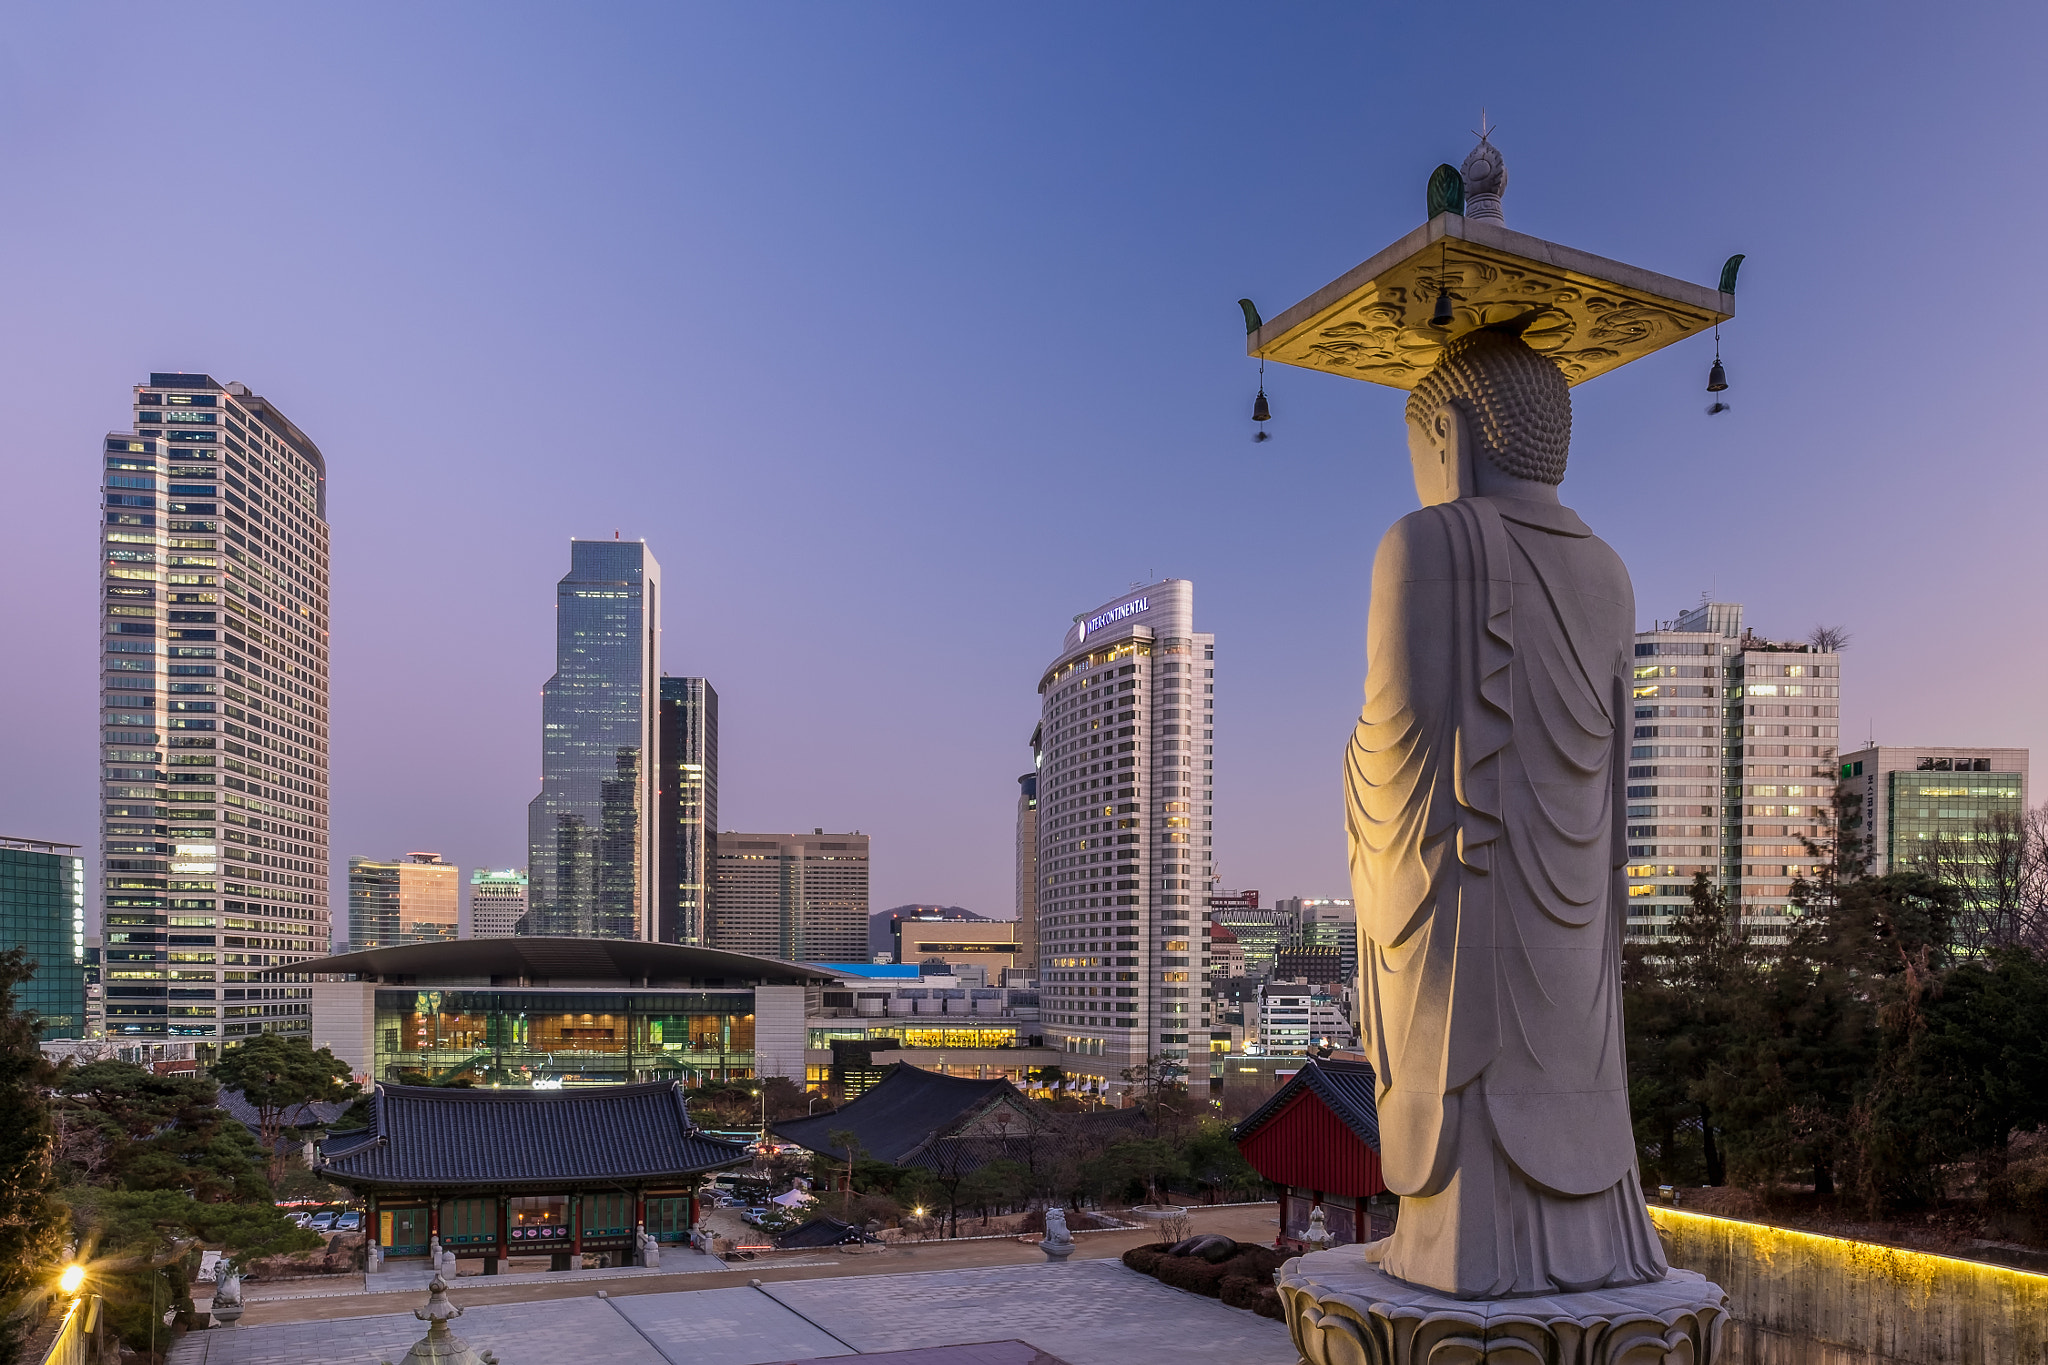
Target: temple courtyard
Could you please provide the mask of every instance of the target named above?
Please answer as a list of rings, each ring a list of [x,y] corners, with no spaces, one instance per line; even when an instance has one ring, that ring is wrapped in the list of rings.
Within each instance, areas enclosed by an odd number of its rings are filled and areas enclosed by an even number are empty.
[[[1048,1265],[1036,1247],[1010,1238],[914,1243],[855,1254],[803,1251],[736,1265],[678,1250],[665,1250],[662,1267],[460,1277],[448,1292],[465,1313],[451,1326],[478,1351],[493,1351],[502,1365],[588,1360],[620,1365],[752,1365],[1017,1340],[1066,1365],[1121,1365],[1166,1354],[1258,1364],[1293,1365],[1297,1358],[1283,1324],[1164,1286],[1123,1266],[1118,1259],[1127,1248],[1157,1239],[1149,1230],[1082,1232],[1072,1260]],[[426,1302],[426,1263],[396,1261],[366,1287],[363,1275],[247,1285],[248,1309],[240,1325],[188,1334],[169,1352],[170,1365],[359,1365],[400,1359],[425,1328],[412,1312]],[[1269,1244],[1277,1230],[1275,1204],[1195,1209],[1194,1229]]]
[[[1070,1365],[1125,1365],[1134,1360],[1177,1358],[1227,1360],[1248,1365],[1293,1365],[1297,1358],[1283,1324],[1164,1286],[1112,1259],[1077,1259],[1062,1265],[1040,1263],[777,1280],[735,1286],[633,1294],[630,1281],[583,1287],[579,1296],[472,1305],[452,1326],[476,1351],[493,1351],[502,1365],[538,1365],[577,1360],[633,1365],[754,1365],[998,1342],[1024,1342],[1037,1350],[1015,1355],[1020,1360],[1052,1358]],[[170,1353],[170,1365],[355,1365],[401,1358],[423,1330],[410,1311],[207,1330],[186,1336]],[[939,1360],[1006,1359],[996,1352],[947,1351]],[[467,1281],[450,1295],[462,1303],[477,1281]]]

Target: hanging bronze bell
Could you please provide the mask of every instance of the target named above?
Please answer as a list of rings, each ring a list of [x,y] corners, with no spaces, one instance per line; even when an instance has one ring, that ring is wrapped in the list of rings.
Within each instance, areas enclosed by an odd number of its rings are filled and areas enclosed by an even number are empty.
[[[1450,327],[1454,319],[1452,300],[1447,290],[1440,289],[1435,302],[1434,310],[1430,324],[1432,328],[1442,330]]]
[[[1721,360],[1717,355],[1710,370],[1709,380],[1707,386],[1707,391],[1717,393],[1725,390],[1729,387],[1725,369]]]
[[[1262,385],[1256,395],[1251,418],[1256,422],[1264,422],[1271,419],[1270,407]]]

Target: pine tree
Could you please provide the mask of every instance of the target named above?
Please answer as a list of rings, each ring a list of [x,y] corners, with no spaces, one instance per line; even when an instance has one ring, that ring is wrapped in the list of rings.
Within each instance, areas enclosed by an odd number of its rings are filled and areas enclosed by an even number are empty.
[[[43,1290],[61,1254],[66,1212],[53,1195],[53,1124],[47,1090],[57,1073],[40,1052],[40,1019],[17,1007],[18,988],[33,977],[35,966],[22,948],[0,952],[0,1304],[9,1310],[0,1321],[0,1365],[12,1365],[20,1356],[22,1320],[12,1311],[26,1298]]]

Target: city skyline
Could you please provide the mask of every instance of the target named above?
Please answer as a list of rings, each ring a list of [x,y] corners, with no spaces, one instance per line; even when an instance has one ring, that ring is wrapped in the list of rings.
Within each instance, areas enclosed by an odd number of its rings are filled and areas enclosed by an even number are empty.
[[[523,865],[522,806],[539,776],[537,683],[549,673],[548,595],[562,538],[645,537],[681,585],[669,613],[674,670],[717,680],[728,752],[720,821],[743,829],[863,828],[877,841],[875,904],[942,902],[1002,915],[1013,898],[1017,746],[1037,700],[1016,686],[1048,647],[1037,625],[1122,583],[1178,575],[1204,584],[1204,619],[1249,659],[1287,659],[1244,676],[1220,776],[1218,863],[1226,883],[1307,896],[1346,893],[1335,758],[1360,701],[1365,575],[1350,526],[1391,522],[1414,502],[1394,431],[1389,398],[1309,374],[1268,373],[1275,441],[1252,446],[1237,297],[1274,307],[1420,222],[1429,167],[1463,155],[1482,103],[1516,172],[1510,214],[1517,225],[1705,283],[1731,252],[1746,251],[1740,316],[1721,336],[1733,412],[1705,417],[1704,358],[1688,345],[1630,367],[1582,421],[1564,497],[1634,567],[1645,619],[1708,590],[1795,639],[1819,620],[1851,626],[1840,741],[2044,747],[2048,727],[2020,691],[1916,662],[1929,630],[1988,636],[2004,628],[2000,584],[2039,573],[2030,436],[2012,403],[2044,346],[2001,314],[1969,356],[1897,343],[1947,326],[1955,304],[1917,282],[1958,253],[1974,187],[2014,180],[1968,250],[1993,254],[2032,223],[2041,186],[2002,171],[2043,15],[1959,15],[1930,47],[1902,11],[1846,34],[1807,14],[1761,13],[1756,42],[1710,54],[1681,15],[1632,14],[1603,26],[1502,11],[1496,41],[1474,49],[1448,17],[1282,14],[1246,28],[1109,15],[1086,52],[1048,19],[607,15],[577,26],[507,19],[480,49],[458,15],[425,16],[405,52],[350,21],[275,14],[236,31],[256,62],[239,88],[183,91],[179,137],[263,168],[272,208],[232,220],[182,201],[123,216],[153,68],[206,57],[203,27],[100,33],[69,12],[25,15],[18,39],[44,53],[0,118],[20,152],[1,240],[22,261],[6,408],[23,475],[0,519],[8,619],[42,643],[43,662],[0,683],[12,711],[0,829],[89,845],[96,826],[84,518],[95,488],[72,451],[131,420],[121,387],[153,369],[233,375],[277,399],[335,461],[334,860],[427,844],[466,868]],[[1361,139],[1338,74],[1364,53],[1452,51],[1471,109],[1452,113],[1428,61],[1373,73],[1389,122]],[[1894,553],[1847,570],[1834,528],[1898,526],[1969,526],[1936,557]],[[1304,51],[1323,74],[1297,138],[1273,140],[1234,92],[1295,83]],[[219,260],[264,288],[220,290],[206,310],[177,306],[163,273],[172,260]],[[968,300],[1005,320],[1001,364],[931,318]],[[1617,78],[1563,93],[1536,79],[1530,55],[1600,64]],[[1146,512],[1115,550],[1064,526],[1130,506]],[[793,92],[770,116],[735,125],[727,112],[771,77]],[[1664,100],[1667,79],[1624,57],[1668,50],[1699,99]],[[1077,314],[1146,334],[1144,346],[1074,343]],[[862,337],[827,366],[797,363],[799,337]],[[1785,56],[1820,43],[1839,59],[1788,81]],[[2012,667],[2026,674],[2048,646],[2023,635]],[[822,192],[840,207],[822,233],[811,211]],[[949,627],[943,681],[928,634]],[[1654,102],[1657,120],[1610,117]]]

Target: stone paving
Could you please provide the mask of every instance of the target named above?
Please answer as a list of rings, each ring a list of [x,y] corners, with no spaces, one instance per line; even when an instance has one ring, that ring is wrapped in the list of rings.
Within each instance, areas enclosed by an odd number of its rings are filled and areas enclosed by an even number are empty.
[[[1161,1285],[1109,1259],[1054,1265],[1023,1265],[812,1280],[612,1298],[585,1297],[475,1307],[450,1325],[476,1349],[494,1351],[504,1365],[558,1365],[567,1362],[643,1365],[756,1365],[1014,1339],[1022,1340],[1072,1365],[1120,1365],[1171,1358],[1249,1365],[1295,1365],[1296,1355],[1282,1324]],[[185,1336],[171,1352],[170,1365],[363,1365],[399,1358],[425,1327],[408,1313],[203,1331]]]

